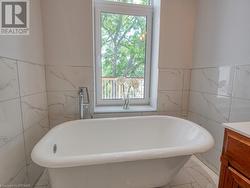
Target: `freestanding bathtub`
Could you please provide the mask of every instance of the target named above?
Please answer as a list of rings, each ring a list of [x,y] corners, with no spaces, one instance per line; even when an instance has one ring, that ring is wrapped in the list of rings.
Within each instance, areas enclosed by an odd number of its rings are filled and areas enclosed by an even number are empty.
[[[192,154],[205,152],[214,146],[214,141],[211,135],[203,128],[189,121],[178,118],[166,116],[147,116],[145,117],[113,118],[105,119],[79,120],[64,123],[50,130],[39,142],[34,148],[31,155],[34,162],[41,166],[48,168],[51,186],[53,188],[147,188],[162,187],[168,184],[171,180],[178,172]]]

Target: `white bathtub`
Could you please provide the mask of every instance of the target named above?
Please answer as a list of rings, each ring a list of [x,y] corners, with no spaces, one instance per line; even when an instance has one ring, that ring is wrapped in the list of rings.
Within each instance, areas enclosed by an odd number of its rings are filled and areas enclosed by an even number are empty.
[[[211,135],[203,128],[189,121],[178,118],[165,116],[148,116],[146,117],[138,117],[84,120],[80,120],[63,123],[49,131],[39,142],[34,148],[31,155],[34,162],[41,166],[48,168],[50,180],[52,188],[146,188],[161,187],[167,185],[178,172],[192,154],[205,152],[214,146],[214,141]]]

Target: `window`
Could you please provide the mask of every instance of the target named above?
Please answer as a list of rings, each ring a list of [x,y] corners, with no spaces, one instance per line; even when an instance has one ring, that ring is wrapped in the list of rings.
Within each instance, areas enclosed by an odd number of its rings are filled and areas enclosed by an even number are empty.
[[[150,103],[150,73],[151,51],[151,42],[152,16],[153,10],[150,4],[150,0],[95,0],[95,43],[96,81],[96,105],[119,105],[124,103],[124,98],[129,97],[131,105],[146,105]]]

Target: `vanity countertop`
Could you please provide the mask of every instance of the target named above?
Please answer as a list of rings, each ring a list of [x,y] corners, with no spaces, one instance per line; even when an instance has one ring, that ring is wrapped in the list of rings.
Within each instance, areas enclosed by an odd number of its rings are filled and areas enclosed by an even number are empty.
[[[225,128],[227,128],[234,131],[247,137],[250,138],[250,122],[240,122],[236,123],[224,123]]]

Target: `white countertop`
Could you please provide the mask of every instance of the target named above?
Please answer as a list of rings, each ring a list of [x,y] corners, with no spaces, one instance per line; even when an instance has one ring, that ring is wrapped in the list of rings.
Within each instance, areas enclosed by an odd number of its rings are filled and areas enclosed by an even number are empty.
[[[250,138],[250,122],[239,122],[237,123],[226,123],[224,124],[225,128],[227,128],[234,131],[247,137]]]

